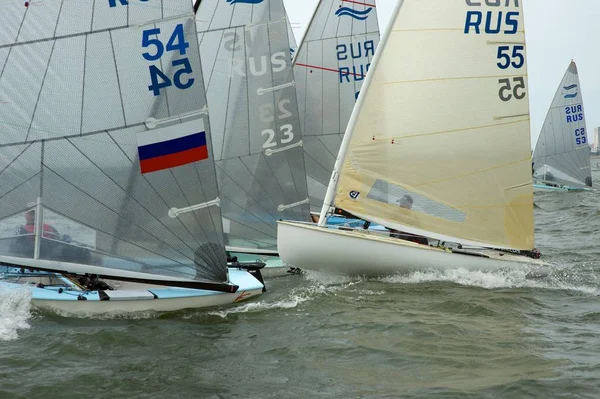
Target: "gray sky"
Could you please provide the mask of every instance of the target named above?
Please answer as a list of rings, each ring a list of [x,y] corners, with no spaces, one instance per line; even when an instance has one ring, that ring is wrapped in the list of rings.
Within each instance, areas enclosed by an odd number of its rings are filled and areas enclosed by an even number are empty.
[[[534,146],[547,112],[556,90],[572,58],[577,63],[582,90],[589,139],[593,141],[593,129],[600,125],[600,115],[598,111],[600,103],[600,0],[522,0],[524,6],[529,82],[532,146]],[[318,0],[284,0],[297,40],[300,40],[306,29]],[[397,0],[376,0],[381,33],[385,29]]]

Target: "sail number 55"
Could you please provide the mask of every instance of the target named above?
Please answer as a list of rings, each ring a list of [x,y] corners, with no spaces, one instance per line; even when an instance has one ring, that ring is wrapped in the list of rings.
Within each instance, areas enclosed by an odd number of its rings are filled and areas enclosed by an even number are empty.
[[[524,64],[525,60],[523,53],[524,49],[524,45],[516,45],[512,47],[512,53],[509,45],[504,46],[499,46],[498,48],[497,59],[500,61],[496,64],[502,70],[506,69],[510,66],[517,69],[521,68]]]
[[[499,92],[499,96],[501,100],[505,102],[510,101],[513,97],[519,100],[523,99],[526,95],[525,88],[525,84],[524,77],[515,77],[511,79],[507,78],[497,80],[501,85]]]
[[[179,52],[180,55],[186,55],[186,51],[190,44],[185,39],[184,29],[183,24],[178,24],[175,28],[170,38],[165,45],[158,37],[161,32],[160,28],[147,29],[142,32],[142,47],[148,50],[141,55],[148,61],[158,61],[167,52]],[[186,57],[171,61],[171,65],[174,71],[171,78],[166,74],[156,65],[150,65],[149,69],[151,84],[147,87],[156,96],[160,95],[161,89],[169,87],[173,85],[179,89],[189,89],[194,83],[195,78],[185,77],[193,72],[189,59]]]

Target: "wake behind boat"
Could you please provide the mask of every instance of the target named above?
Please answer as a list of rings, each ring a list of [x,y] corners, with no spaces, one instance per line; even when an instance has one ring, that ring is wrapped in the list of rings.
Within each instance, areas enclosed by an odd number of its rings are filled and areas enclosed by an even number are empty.
[[[0,110],[0,200],[0,262],[11,269],[1,277],[0,286],[13,289],[16,283],[43,278],[45,272],[64,284],[51,293],[46,284],[24,286],[32,289],[33,304],[60,310],[71,314],[183,309],[231,303],[260,294],[264,290],[259,271],[228,270],[227,266],[208,111],[192,6],[189,0],[156,1],[152,3],[92,2],[79,6],[81,13],[53,2],[44,7],[0,6],[0,48],[6,49],[1,57],[0,92],[4,97]],[[22,269],[27,278],[17,275]]]
[[[545,120],[533,154],[532,166],[535,191],[571,191],[590,190],[592,186],[592,181],[589,144],[585,120],[580,82],[577,67],[574,61],[571,61],[557,90]]]
[[[495,7],[481,3],[405,0],[399,2],[373,61],[344,137],[317,225],[287,221],[279,223],[278,246],[282,260],[301,268],[331,270],[355,274],[368,274],[413,269],[468,267],[486,270],[508,267],[522,268],[526,264],[541,265],[538,251],[534,249],[532,180],[531,175],[529,117],[526,82],[525,41],[521,6],[517,2]],[[380,236],[367,231],[329,228],[325,224],[327,215],[334,206],[356,217],[389,228],[390,234]],[[491,29],[485,18],[508,22],[497,29]],[[409,234],[421,243],[397,238]]]

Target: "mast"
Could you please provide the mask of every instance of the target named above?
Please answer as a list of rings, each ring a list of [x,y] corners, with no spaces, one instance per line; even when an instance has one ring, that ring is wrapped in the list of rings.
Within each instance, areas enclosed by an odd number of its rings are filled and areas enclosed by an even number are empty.
[[[346,155],[352,136],[353,129],[364,101],[365,95],[375,74],[379,60],[383,51],[382,50],[386,45],[393,27],[393,21],[403,5],[404,0],[398,0],[382,38],[375,53],[371,67],[371,71],[367,75],[353,110],[342,141],[327,190],[320,214],[318,226],[325,226],[327,213],[332,206],[340,170],[345,160]]]

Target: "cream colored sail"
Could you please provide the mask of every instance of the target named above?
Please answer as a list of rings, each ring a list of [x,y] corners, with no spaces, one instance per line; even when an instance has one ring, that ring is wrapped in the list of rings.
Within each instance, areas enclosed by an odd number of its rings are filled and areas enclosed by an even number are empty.
[[[528,96],[523,13],[520,0],[484,1],[404,0],[391,19],[392,27],[384,38],[350,121],[346,136],[350,140],[346,153],[342,144],[342,164],[335,192],[334,205],[363,218],[396,229],[469,244],[526,250],[533,248],[533,211]],[[412,198],[412,209],[401,208],[400,204],[409,202],[407,195]],[[500,3],[492,7],[486,3]]]

